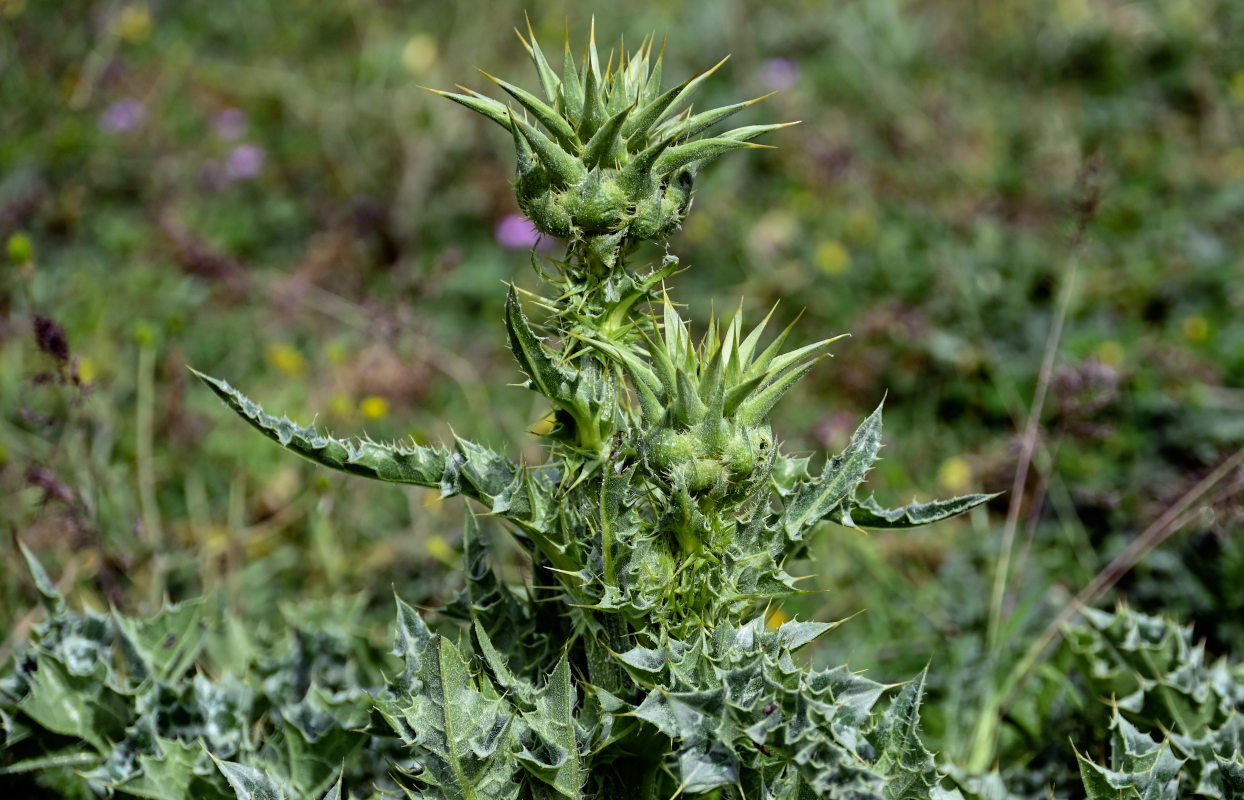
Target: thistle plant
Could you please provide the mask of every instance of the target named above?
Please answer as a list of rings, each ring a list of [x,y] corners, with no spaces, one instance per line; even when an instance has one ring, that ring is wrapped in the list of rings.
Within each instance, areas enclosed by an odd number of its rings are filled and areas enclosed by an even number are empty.
[[[860,490],[881,446],[882,410],[864,419],[843,451],[820,464],[783,452],[769,421],[776,404],[828,351],[835,338],[787,350],[790,327],[767,339],[768,320],[745,326],[741,312],[713,318],[698,336],[665,290],[679,262],[672,256],[649,268],[631,262],[638,244],[668,238],[689,213],[694,177],[704,166],[785,124],[752,125],[701,137],[755,100],[694,113],[689,103],[713,68],[668,89],[662,87],[663,54],[651,39],[602,61],[592,35],[578,62],[566,44],[562,70],[554,71],[529,29],[522,41],[536,69],[543,98],[495,77],[506,103],[474,91],[437,92],[506,128],[517,151],[517,202],[540,232],[567,240],[565,256],[537,266],[552,288],[541,297],[509,289],[503,315],[508,344],[529,387],[548,401],[551,414],[544,464],[526,464],[464,438],[439,447],[341,438],[270,415],[223,380],[196,373],[224,402],[264,435],[318,464],[355,475],[464,496],[502,523],[532,561],[529,586],[504,585],[473,513],[463,534],[466,585],[440,615],[463,625],[433,629],[399,598],[395,650],[405,667],[376,692],[370,737],[394,737],[394,776],[410,798],[780,798],[831,797],[926,798],[959,796],[917,737],[923,675],[894,694],[885,711],[873,713],[890,688],[842,667],[816,670],[799,665],[795,653],[837,626],[829,622],[767,623],[769,609],[800,591],[791,572],[816,528],[826,522],[854,528],[910,528],[950,518],[988,500],[981,494],[887,509]],[[239,774],[278,797],[292,766],[272,774],[225,772],[239,797],[262,795],[239,787]],[[358,732],[344,717],[323,730]],[[312,785],[322,791],[328,776],[319,762]]]
[[[983,503],[985,494],[888,510],[858,491],[881,446],[881,408],[862,422],[845,450],[813,471],[808,458],[782,454],[768,419],[776,403],[826,354],[833,338],[786,351],[787,329],[766,343],[764,322],[746,330],[740,313],[711,321],[699,339],[664,290],[676,260],[645,270],[628,261],[639,242],[662,240],[679,227],[691,206],[693,177],[708,163],[784,125],[752,125],[697,139],[755,100],[693,113],[690,100],[713,69],[663,90],[663,50],[653,60],[653,40],[602,62],[593,35],[579,64],[566,46],[561,73],[554,71],[530,31],[522,40],[536,69],[543,98],[496,77],[508,104],[471,90],[438,93],[496,122],[511,134],[517,154],[515,189],[520,207],[540,232],[567,240],[566,255],[541,269],[555,290],[527,301],[511,286],[503,311],[509,346],[530,387],[550,403],[553,416],[544,464],[522,464],[464,438],[442,447],[345,440],[269,415],[222,380],[199,375],[233,410],[279,444],[324,466],[379,480],[428,487],[474,500],[506,526],[533,561],[530,587],[502,586],[473,518],[464,533],[467,585],[446,613],[468,623],[458,642],[432,632],[410,607],[399,601],[397,650],[407,667],[377,698],[378,710],[413,756],[407,787],[417,797],[667,798],[675,795],[762,798],[818,796],[927,797],[941,792],[939,775],[915,734],[922,681],[909,684],[879,720],[870,713],[886,688],[844,668],[816,671],[797,666],[793,653],[835,626],[813,621],[766,626],[766,609],[799,591],[788,567],[805,552],[808,536],[825,520],[850,527],[905,528],[943,520]]]

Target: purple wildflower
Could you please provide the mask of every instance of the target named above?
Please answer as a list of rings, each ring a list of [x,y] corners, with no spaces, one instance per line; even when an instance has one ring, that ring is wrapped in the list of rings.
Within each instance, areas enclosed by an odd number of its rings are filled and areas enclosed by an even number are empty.
[[[503,247],[513,250],[525,250],[534,247],[543,250],[553,245],[550,238],[539,233],[531,221],[521,215],[509,214],[502,218],[495,227],[494,234],[497,241]]]
[[[215,133],[221,140],[232,141],[241,138],[247,130],[248,121],[244,112],[236,108],[228,108],[221,111],[214,117],[212,125]]]
[[[766,60],[761,66],[760,75],[762,83],[772,91],[781,91],[789,89],[795,85],[799,78],[799,66],[790,59],[782,57]]]
[[[98,121],[99,128],[106,133],[121,133],[136,129],[143,121],[145,114],[145,105],[140,101],[133,98],[124,98],[111,103],[101,114]]]
[[[232,149],[225,158],[224,172],[227,179],[235,181],[246,180],[257,177],[263,169],[266,159],[266,153],[263,148],[252,144],[240,144]]]

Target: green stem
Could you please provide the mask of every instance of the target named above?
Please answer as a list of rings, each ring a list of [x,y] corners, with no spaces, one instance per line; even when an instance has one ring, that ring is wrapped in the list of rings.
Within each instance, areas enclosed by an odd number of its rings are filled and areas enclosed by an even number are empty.
[[[139,346],[137,378],[136,425],[136,465],[139,488],[139,496],[145,536],[152,547],[158,562],[164,558],[164,533],[158,505],[154,464],[153,443],[155,345],[144,340]],[[159,563],[152,572],[151,598],[158,604],[163,593],[163,569]]]
[[[600,623],[602,628],[600,636],[587,638],[585,642],[588,657],[589,675],[592,684],[606,690],[615,695],[624,696],[630,683],[628,675],[612,654],[626,652],[630,647],[626,639],[628,631],[625,620],[618,614],[607,613],[600,616]]]

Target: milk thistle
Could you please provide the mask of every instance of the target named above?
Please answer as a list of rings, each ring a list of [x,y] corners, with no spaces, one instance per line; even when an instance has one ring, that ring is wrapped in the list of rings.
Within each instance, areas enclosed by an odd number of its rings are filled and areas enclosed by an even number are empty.
[[[560,71],[553,68],[529,30],[519,37],[535,66],[542,97],[491,75],[507,102],[470,90],[437,93],[486,117],[509,132],[517,153],[515,188],[519,206],[540,234],[566,240],[566,254],[541,268],[553,291],[526,299],[511,286],[502,314],[509,345],[529,388],[549,401],[548,462],[529,466],[462,438],[442,447],[341,439],[273,417],[221,380],[199,375],[231,408],[280,445],[325,466],[384,481],[417,485],[472,499],[505,525],[533,562],[530,587],[502,585],[472,516],[464,533],[467,585],[444,613],[466,622],[469,642],[434,634],[412,608],[399,600],[397,648],[407,667],[377,698],[377,708],[412,758],[404,777],[410,796],[443,798],[898,797],[952,797],[915,733],[922,678],[907,685],[883,716],[871,714],[887,688],[842,668],[816,671],[797,666],[791,655],[836,624],[789,621],[771,630],[764,610],[799,591],[787,567],[805,552],[809,535],[823,522],[862,528],[906,528],[943,520],[987,501],[982,494],[888,510],[858,491],[881,445],[881,408],[863,420],[845,450],[812,471],[809,458],[784,455],[769,423],[775,404],[826,354],[834,338],[786,351],[789,328],[765,342],[766,320],[748,329],[739,313],[712,319],[699,339],[664,291],[677,259],[647,269],[630,261],[639,243],[666,239],[686,219],[697,172],[727,153],[759,147],[753,140],[787,123],[751,125],[702,136],[757,99],[693,113],[689,102],[716,67],[663,89],[663,55],[651,38],[602,62],[592,34],[578,63],[566,43]]]

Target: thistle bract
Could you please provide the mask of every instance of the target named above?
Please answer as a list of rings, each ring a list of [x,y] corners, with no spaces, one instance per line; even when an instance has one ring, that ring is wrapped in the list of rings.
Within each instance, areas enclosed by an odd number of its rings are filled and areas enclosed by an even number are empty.
[[[507,81],[488,75],[510,97],[510,105],[462,87],[464,93],[436,92],[492,119],[512,133],[517,156],[515,189],[520,208],[543,234],[569,239],[582,258],[610,269],[640,241],[664,239],[679,227],[691,206],[693,179],[703,166],[728,152],[755,147],[751,140],[783,124],[744,126],[712,137],[699,136],[761,98],[692,114],[689,105],[697,89],[724,61],[669,89],[662,90],[663,47],[653,62],[654,37],[645,40],[635,52],[628,55],[624,46],[601,67],[593,28],[584,58],[576,65],[567,39],[560,75],[554,70],[529,29],[522,41],[538,72],[543,99]]]

